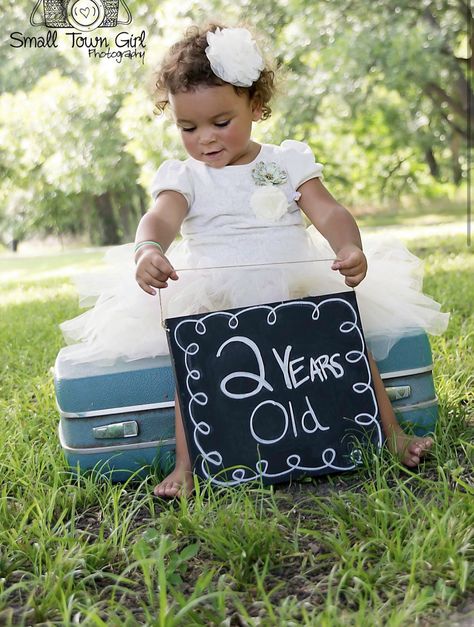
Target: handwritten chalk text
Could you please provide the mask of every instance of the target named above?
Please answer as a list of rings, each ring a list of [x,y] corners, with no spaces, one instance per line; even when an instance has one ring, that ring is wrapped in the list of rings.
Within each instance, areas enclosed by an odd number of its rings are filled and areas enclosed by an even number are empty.
[[[290,390],[294,390],[309,381],[313,382],[317,379],[321,382],[325,382],[331,376],[337,379],[344,376],[344,370],[338,360],[341,356],[339,352],[332,355],[325,354],[317,356],[300,356],[292,359],[291,355],[293,348],[288,345],[282,358],[276,349],[272,348],[273,355],[281,371],[286,387]],[[216,356],[221,357],[224,348],[232,344],[239,344],[249,348],[255,359],[257,372],[237,371],[227,375],[221,382],[220,389],[228,398],[243,399],[258,395],[263,388],[273,392],[273,387],[266,379],[264,359],[258,346],[255,342],[243,336],[235,336],[225,341],[218,349]],[[228,384],[238,379],[245,379],[254,381],[258,384],[247,392],[233,392],[228,388]]]
[[[284,438],[289,428],[291,421],[291,427],[295,438],[299,437],[299,431],[292,402],[288,401],[288,412],[284,404],[271,400],[267,400],[260,403],[253,411],[250,418],[250,431],[257,442],[264,444],[273,444]],[[325,431],[329,430],[329,426],[322,425],[318,419],[309,399],[305,396],[305,401],[308,409],[303,414],[299,422],[302,430],[308,434],[313,434],[318,430]],[[283,417],[283,427],[278,436],[270,438],[262,436],[258,434],[255,424],[258,420],[259,415],[263,415],[263,420],[266,425],[271,425],[272,428],[278,428],[278,423],[276,419],[279,415]],[[271,413],[271,421],[268,409],[270,407],[275,409]]]

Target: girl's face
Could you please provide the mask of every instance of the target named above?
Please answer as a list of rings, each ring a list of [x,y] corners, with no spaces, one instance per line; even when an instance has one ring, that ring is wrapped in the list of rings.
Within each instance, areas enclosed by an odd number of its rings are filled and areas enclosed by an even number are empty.
[[[250,140],[252,126],[252,122],[260,119],[262,114],[261,107],[250,101],[247,94],[238,95],[230,84],[221,86],[203,86],[191,91],[168,95],[174,119],[180,131],[183,144],[188,154],[195,159],[203,162],[212,167],[218,168],[230,165],[249,163],[257,156],[259,146]]]

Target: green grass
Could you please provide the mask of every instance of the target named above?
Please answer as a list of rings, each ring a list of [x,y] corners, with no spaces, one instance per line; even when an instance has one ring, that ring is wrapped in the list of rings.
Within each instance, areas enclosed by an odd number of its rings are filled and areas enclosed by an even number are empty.
[[[397,202],[386,208],[361,206],[352,209],[360,227],[383,226],[393,225],[404,226],[413,226],[467,221],[467,190],[463,189],[458,191],[451,201],[447,201],[446,198],[434,199],[425,199],[420,201],[418,197],[411,199],[410,203],[404,206]]]
[[[37,258],[0,259],[0,337],[1,343],[0,454],[0,624],[13,625],[202,625],[407,625],[438,622],[472,597],[473,590],[474,456],[472,436],[474,364],[473,342],[474,258],[461,236],[417,240],[413,251],[427,260],[425,290],[454,313],[445,336],[432,339],[440,414],[435,449],[418,472],[404,469],[386,452],[357,474],[335,476],[271,489],[245,487],[219,492],[200,487],[194,500],[166,503],[152,499],[153,476],[141,482],[115,485],[86,478],[73,480],[67,471],[56,436],[58,418],[50,370],[62,342],[57,324],[79,312],[70,278],[78,269],[92,269],[100,257],[95,252]]]
[[[86,272],[100,265],[106,248],[90,250],[78,250],[48,255],[22,256],[9,253],[0,258],[0,284],[12,284],[18,281],[27,282],[32,280],[36,283],[42,279],[46,280],[57,277],[66,277],[71,276],[78,272]]]

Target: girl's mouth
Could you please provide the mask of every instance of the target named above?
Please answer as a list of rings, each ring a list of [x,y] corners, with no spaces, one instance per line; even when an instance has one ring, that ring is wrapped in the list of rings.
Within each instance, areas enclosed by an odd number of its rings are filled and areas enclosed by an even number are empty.
[[[218,150],[206,153],[204,153],[205,158],[213,160],[212,159],[216,158],[222,153],[223,149],[220,149]]]

